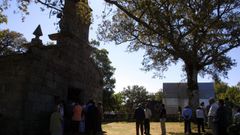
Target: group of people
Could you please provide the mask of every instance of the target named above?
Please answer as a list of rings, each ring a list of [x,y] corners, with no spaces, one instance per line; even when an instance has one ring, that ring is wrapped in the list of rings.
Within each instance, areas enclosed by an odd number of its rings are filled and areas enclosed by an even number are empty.
[[[135,110],[134,115],[135,120],[136,118],[136,135],[139,135],[139,129],[141,134],[142,135],[143,135],[143,133],[147,135],[150,135],[150,119],[152,115],[152,113],[150,109],[149,108],[148,104],[144,105],[146,106],[144,108],[140,103]],[[159,114],[160,120],[161,125],[162,135],[166,135],[166,128],[165,124],[166,120],[166,111],[164,103],[163,105],[162,103]]]
[[[231,134],[236,135],[240,134],[239,130],[240,126],[240,107],[235,114],[232,111],[232,106],[230,103],[228,97],[224,100],[220,99],[217,103],[213,97],[209,101],[209,105],[206,107],[204,107],[204,103],[202,102],[199,107],[195,110],[197,126],[198,128],[198,133],[205,132],[205,127],[203,127],[207,124],[210,129],[212,130],[212,134],[215,135],[229,135]],[[191,132],[191,123],[193,112],[190,106],[186,106],[182,111],[182,115],[184,122],[184,130],[185,134],[190,134]],[[238,129],[235,132],[234,129]]]
[[[191,123],[194,119],[197,124],[197,128],[198,134],[200,134],[205,131],[205,126],[209,126],[208,127],[211,131],[213,135],[240,135],[240,108],[238,108],[236,112],[233,112],[232,105],[227,97],[225,100],[220,99],[217,103],[214,98],[210,98],[209,101],[209,105],[205,107],[204,102],[202,102],[194,111],[193,113],[193,109],[188,105],[183,108],[184,109],[178,108],[181,119],[183,119],[184,123],[184,133],[186,134],[190,134],[192,133],[191,128]],[[134,115],[135,121],[136,119],[136,135],[142,134],[150,135],[150,119],[152,115],[152,113],[147,103],[144,108],[140,103],[135,110]],[[166,128],[165,124],[167,116],[166,113],[165,105],[163,103],[159,109],[160,124],[161,130],[162,135],[166,135]]]
[[[103,133],[101,125],[102,120],[103,116],[103,111],[102,104],[99,102],[96,106],[94,100],[90,100],[87,104],[83,105],[78,102],[69,104],[64,104],[63,102],[59,102],[56,106],[53,113],[51,114],[50,123],[50,131],[51,135],[62,135],[65,133],[69,133],[72,135],[100,135]],[[191,122],[193,119],[193,113],[196,119],[198,129],[198,133],[205,132],[205,124],[212,130],[212,135],[240,135],[240,108],[237,109],[237,112],[233,113],[231,105],[227,98],[224,100],[219,100],[217,103],[214,98],[209,99],[209,104],[206,108],[203,102],[195,109],[195,114],[190,106],[185,106],[181,111],[181,116],[184,121],[184,134],[191,134]],[[140,103],[135,110],[134,115],[135,120],[136,118],[136,135],[142,134],[150,135],[150,121],[152,114],[149,104],[145,104],[144,108]],[[159,115],[162,135],[166,135],[166,128],[165,124],[167,116],[165,106],[166,105],[162,104],[159,110]]]
[[[51,115],[50,122],[50,131],[51,135],[61,135],[65,134],[78,135],[101,135],[103,131],[102,130],[101,124],[103,115],[103,108],[101,102],[100,102],[96,105],[94,101],[93,100],[89,100],[88,104],[83,105],[78,102],[74,102],[66,104],[66,105],[62,102],[57,103],[57,104],[54,111]]]

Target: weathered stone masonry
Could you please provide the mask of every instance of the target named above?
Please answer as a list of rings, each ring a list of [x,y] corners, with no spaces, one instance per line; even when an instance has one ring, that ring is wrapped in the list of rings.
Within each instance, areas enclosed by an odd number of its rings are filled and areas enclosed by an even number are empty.
[[[65,31],[58,35],[58,45],[46,46],[39,44],[30,44],[30,47],[27,53],[23,54],[8,56],[4,56],[0,57],[0,135],[46,135],[50,133],[48,131],[49,127],[49,118],[54,106],[56,98],[64,99],[64,101],[75,100],[79,99],[81,102],[85,103],[90,99],[94,99],[98,101],[102,99],[102,76],[100,72],[94,64],[90,57],[91,52],[91,48],[88,43],[88,29],[89,25],[77,24],[73,17],[70,21],[65,20],[66,24],[71,25],[71,21],[74,22],[70,29],[65,29]],[[70,32],[75,26],[78,30],[77,32]],[[74,3],[69,1],[71,6],[74,6]],[[69,34],[64,35],[65,32]],[[78,32],[83,32],[79,34]]]

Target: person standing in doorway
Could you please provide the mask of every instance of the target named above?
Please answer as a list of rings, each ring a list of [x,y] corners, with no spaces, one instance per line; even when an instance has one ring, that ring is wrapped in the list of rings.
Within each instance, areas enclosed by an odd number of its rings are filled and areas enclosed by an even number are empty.
[[[148,103],[147,105],[146,103],[144,111],[145,115],[144,125],[145,129],[145,133],[146,135],[150,135],[150,119],[152,115],[151,111],[148,107]]]
[[[63,135],[62,123],[62,119],[63,120],[60,112],[59,111],[58,107],[57,106],[54,108],[54,112],[51,114],[50,121],[50,130],[49,128],[51,135]]]
[[[82,109],[83,111],[82,107],[79,102],[77,102],[74,107],[73,109],[72,124],[72,128],[73,134],[77,134],[75,135],[79,134],[79,128],[80,122],[82,119]]]
[[[161,106],[160,116],[160,120],[161,128],[162,135],[166,135],[166,124],[165,126],[166,118],[166,111],[165,106],[163,103]]]
[[[62,128],[64,133],[65,131],[64,132],[65,128],[63,127],[65,127],[64,123],[65,121],[64,117],[65,119],[64,113],[65,105],[64,107],[64,102],[62,99],[57,105],[59,111],[62,117]]]
[[[136,135],[139,135],[139,127],[140,129],[141,135],[143,135],[143,124],[145,117],[144,110],[142,106],[141,105],[140,103],[137,108],[135,110],[134,117],[136,120]]]
[[[191,134],[191,124],[192,110],[188,104],[186,107],[185,106],[182,112],[182,116],[184,121],[184,133],[187,134]]]

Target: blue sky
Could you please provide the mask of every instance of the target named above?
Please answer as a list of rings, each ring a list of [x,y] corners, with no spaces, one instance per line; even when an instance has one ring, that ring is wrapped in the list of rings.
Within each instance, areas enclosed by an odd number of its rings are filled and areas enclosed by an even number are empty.
[[[115,91],[117,92],[121,91],[125,87],[134,85],[138,85],[143,86],[150,92],[155,92],[162,88],[162,82],[185,82],[181,68],[181,64],[171,66],[168,71],[164,73],[165,78],[161,79],[156,78],[152,78],[153,74],[152,72],[147,72],[140,70],[143,56],[144,52],[142,51],[130,53],[126,51],[126,44],[117,46],[112,43],[101,43],[101,48],[106,48],[109,52],[109,57],[112,62],[112,64],[116,69],[114,77],[116,78],[116,87]],[[13,14],[13,10],[8,10],[4,13],[8,16],[8,24],[0,25],[0,29],[8,28],[15,31],[22,33],[27,39],[29,42],[34,37],[32,33],[39,24],[40,24],[43,32],[43,36],[41,38],[45,44],[46,43],[49,42],[48,34],[57,32],[55,23],[58,20],[54,17],[49,18],[49,11],[41,12],[38,5],[32,4],[29,9],[30,15],[26,17],[24,22],[21,21],[21,14]],[[97,26],[101,21],[100,17],[102,12],[104,8],[103,0],[89,0],[90,5],[93,10],[93,14],[94,20],[90,30],[90,35],[89,39],[96,39],[96,32]],[[222,80],[230,85],[236,85],[240,80],[240,71],[239,67],[240,63],[240,58],[239,51],[240,53],[240,48],[237,48],[229,53],[230,56],[235,59],[238,64],[238,67],[233,67],[231,71],[229,72],[228,79],[224,79]],[[204,78],[198,77],[199,82],[212,82],[212,80],[207,76]],[[16,5],[12,5],[13,9]]]

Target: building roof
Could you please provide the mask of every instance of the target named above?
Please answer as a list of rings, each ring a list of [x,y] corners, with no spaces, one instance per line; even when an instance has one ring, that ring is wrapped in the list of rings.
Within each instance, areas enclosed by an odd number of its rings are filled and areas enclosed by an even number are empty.
[[[163,83],[163,93],[165,98],[185,98],[189,97],[187,95],[187,83]],[[214,97],[215,93],[214,95],[214,83],[198,83],[199,87],[199,98],[202,99],[207,99],[211,97]]]

